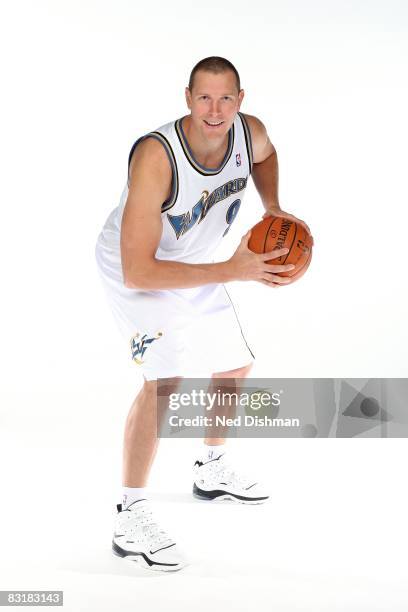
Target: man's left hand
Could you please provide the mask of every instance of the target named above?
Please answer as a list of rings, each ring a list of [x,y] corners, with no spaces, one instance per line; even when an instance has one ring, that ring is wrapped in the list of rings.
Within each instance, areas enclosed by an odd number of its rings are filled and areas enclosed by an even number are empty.
[[[263,220],[269,216],[283,217],[302,225],[311,237],[312,239],[312,246],[314,243],[313,237],[311,231],[307,224],[303,220],[299,219],[293,215],[278,208],[269,208],[262,217]]]

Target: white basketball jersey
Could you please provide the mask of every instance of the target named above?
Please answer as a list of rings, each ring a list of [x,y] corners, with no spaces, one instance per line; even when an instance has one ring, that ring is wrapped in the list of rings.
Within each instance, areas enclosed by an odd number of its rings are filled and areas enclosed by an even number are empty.
[[[239,210],[251,172],[253,155],[250,132],[246,121],[242,113],[238,113],[228,133],[228,146],[224,159],[218,168],[214,169],[205,168],[196,161],[190,148],[183,130],[183,118],[168,123],[138,139],[131,148],[128,163],[128,170],[132,155],[137,145],[147,137],[153,137],[160,141],[165,148],[172,168],[172,190],[170,198],[163,203],[162,208],[163,231],[156,255],[158,259],[177,261],[191,263],[210,263],[213,259],[213,253],[227,233]],[[120,231],[123,212],[128,197],[129,175],[123,190],[119,205],[110,214],[98,239],[99,248],[108,248],[109,257],[99,257],[101,265],[120,261]]]

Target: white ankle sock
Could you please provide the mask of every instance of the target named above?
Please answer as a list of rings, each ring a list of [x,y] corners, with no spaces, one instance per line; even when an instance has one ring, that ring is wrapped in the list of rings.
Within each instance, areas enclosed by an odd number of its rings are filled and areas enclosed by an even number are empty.
[[[142,499],[146,499],[146,488],[144,487],[142,488],[124,487],[122,489],[123,492],[122,497],[122,510],[124,510],[132,503],[138,500]]]
[[[206,461],[218,458],[222,453],[223,455],[226,451],[226,444],[216,445],[210,445],[204,444],[203,455],[203,459]]]

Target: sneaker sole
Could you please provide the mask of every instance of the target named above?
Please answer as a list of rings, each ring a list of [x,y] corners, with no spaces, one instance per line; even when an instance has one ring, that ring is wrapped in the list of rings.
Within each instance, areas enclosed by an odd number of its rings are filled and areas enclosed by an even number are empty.
[[[201,489],[194,483],[193,488],[193,496],[197,499],[204,501],[232,501],[238,503],[252,505],[261,504],[266,502],[269,498],[269,496],[260,497],[256,498],[252,498],[236,494],[229,493],[221,490],[206,491]]]
[[[163,571],[167,572],[178,571],[188,565],[187,561],[186,563],[171,564],[159,563],[149,558],[146,554],[142,552],[126,551],[116,544],[113,539],[112,544],[112,553],[116,556],[132,562],[145,569],[153,571]]]

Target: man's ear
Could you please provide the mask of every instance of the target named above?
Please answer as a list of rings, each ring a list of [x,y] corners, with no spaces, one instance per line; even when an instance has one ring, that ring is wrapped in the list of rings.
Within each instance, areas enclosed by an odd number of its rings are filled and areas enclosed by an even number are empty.
[[[191,110],[191,93],[188,87],[186,87],[185,90],[185,94],[187,106],[188,106],[189,110]]]
[[[241,89],[239,93],[238,100],[238,109],[240,108],[242,101],[244,97],[245,93],[244,89]]]

